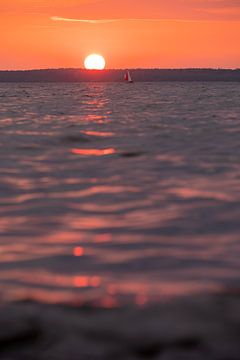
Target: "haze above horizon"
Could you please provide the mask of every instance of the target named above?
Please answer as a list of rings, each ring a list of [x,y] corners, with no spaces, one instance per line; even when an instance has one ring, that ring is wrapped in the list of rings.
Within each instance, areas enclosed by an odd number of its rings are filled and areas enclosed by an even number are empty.
[[[26,69],[69,68],[81,68],[86,55],[93,53],[102,54],[106,60],[107,68],[224,68],[238,68],[240,63],[240,49],[238,45],[240,34],[240,0],[169,0],[166,4],[165,0],[144,0],[140,3],[136,0],[129,1],[123,0],[119,3],[115,0],[62,0],[56,1],[38,0],[10,0],[0,6],[0,21],[1,45],[0,69],[5,70]]]

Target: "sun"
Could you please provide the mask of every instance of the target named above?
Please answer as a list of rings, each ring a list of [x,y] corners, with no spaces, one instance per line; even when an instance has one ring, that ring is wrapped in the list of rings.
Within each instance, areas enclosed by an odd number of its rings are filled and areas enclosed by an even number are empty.
[[[98,54],[91,54],[85,58],[84,65],[86,69],[91,70],[103,70],[105,67],[106,63],[104,57]]]

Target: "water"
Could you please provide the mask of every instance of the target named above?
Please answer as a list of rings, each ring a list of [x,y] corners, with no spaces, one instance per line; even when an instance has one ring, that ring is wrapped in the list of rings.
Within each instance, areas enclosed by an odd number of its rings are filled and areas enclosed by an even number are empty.
[[[124,302],[139,304],[198,292],[215,291],[224,287],[239,287],[240,279],[240,142],[240,83],[164,83],[106,84],[85,83],[81,84],[0,84],[0,91],[0,287],[1,300],[32,299],[49,302],[68,302],[97,301],[109,306]]]

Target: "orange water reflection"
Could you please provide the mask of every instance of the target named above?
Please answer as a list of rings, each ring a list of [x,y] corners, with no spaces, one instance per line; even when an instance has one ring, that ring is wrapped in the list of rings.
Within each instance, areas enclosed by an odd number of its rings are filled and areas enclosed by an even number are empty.
[[[94,122],[100,124],[108,123],[111,120],[108,120],[107,116],[103,116],[99,115],[90,114],[86,116],[87,123],[88,122]],[[95,105],[94,103],[93,105]]]
[[[81,132],[87,135],[101,137],[110,137],[114,135],[114,133],[112,132],[107,132],[91,131],[83,131]]]
[[[75,278],[74,276],[73,283],[75,287],[88,287],[89,285],[89,278],[85,276],[76,276]]]
[[[29,299],[47,302],[84,302],[87,298],[96,305],[109,308],[119,306],[123,299],[131,299],[138,307],[146,306],[149,302],[160,299],[164,301],[179,296],[184,296],[189,293],[196,294],[205,291],[220,290],[211,282],[203,284],[199,284],[194,281],[163,281],[156,279],[151,283],[145,278],[134,278],[130,276],[113,279],[105,274],[103,276],[95,274],[61,275],[45,271],[34,270],[30,272],[25,270],[10,270],[6,271],[2,271],[0,275],[1,289],[5,292],[4,296],[9,299]]]
[[[101,277],[97,275],[88,276],[86,275],[82,276],[78,275],[77,276],[67,275],[60,275],[55,273],[51,273],[44,271],[35,271],[29,272],[22,270],[17,271],[15,270],[10,270],[8,271],[2,271],[0,274],[0,280],[8,279],[10,281],[14,281],[17,279],[23,284],[25,284],[25,286],[34,284],[50,286],[55,288],[55,292],[59,288],[63,287],[64,288],[72,288],[72,286],[77,287],[98,287],[101,285],[102,281]]]
[[[73,285],[78,288],[91,287],[99,287],[101,284],[101,278],[97,276],[91,276],[93,277],[87,276],[75,276],[73,279]]]
[[[103,156],[110,155],[116,153],[116,150],[114,148],[98,149],[78,149],[76,148],[71,150],[72,153],[77,155],[92,156]]]
[[[169,189],[169,193],[175,194],[178,196],[186,199],[190,199],[198,197],[199,198],[220,200],[221,201],[232,201],[234,197],[230,195],[223,192],[217,191],[215,189],[211,191],[203,189],[183,188],[185,187],[181,188]]]
[[[81,247],[75,247],[73,250],[73,252],[74,256],[79,257],[83,256],[84,252],[84,249]]]

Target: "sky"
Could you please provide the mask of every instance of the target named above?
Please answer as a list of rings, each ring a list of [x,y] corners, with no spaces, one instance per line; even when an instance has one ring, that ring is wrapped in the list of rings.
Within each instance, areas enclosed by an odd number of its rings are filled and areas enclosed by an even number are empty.
[[[83,67],[84,58],[91,53],[100,53],[106,58],[107,68],[187,68],[191,67],[240,68],[240,0],[67,0],[0,0],[0,69],[67,68],[79,68]]]

